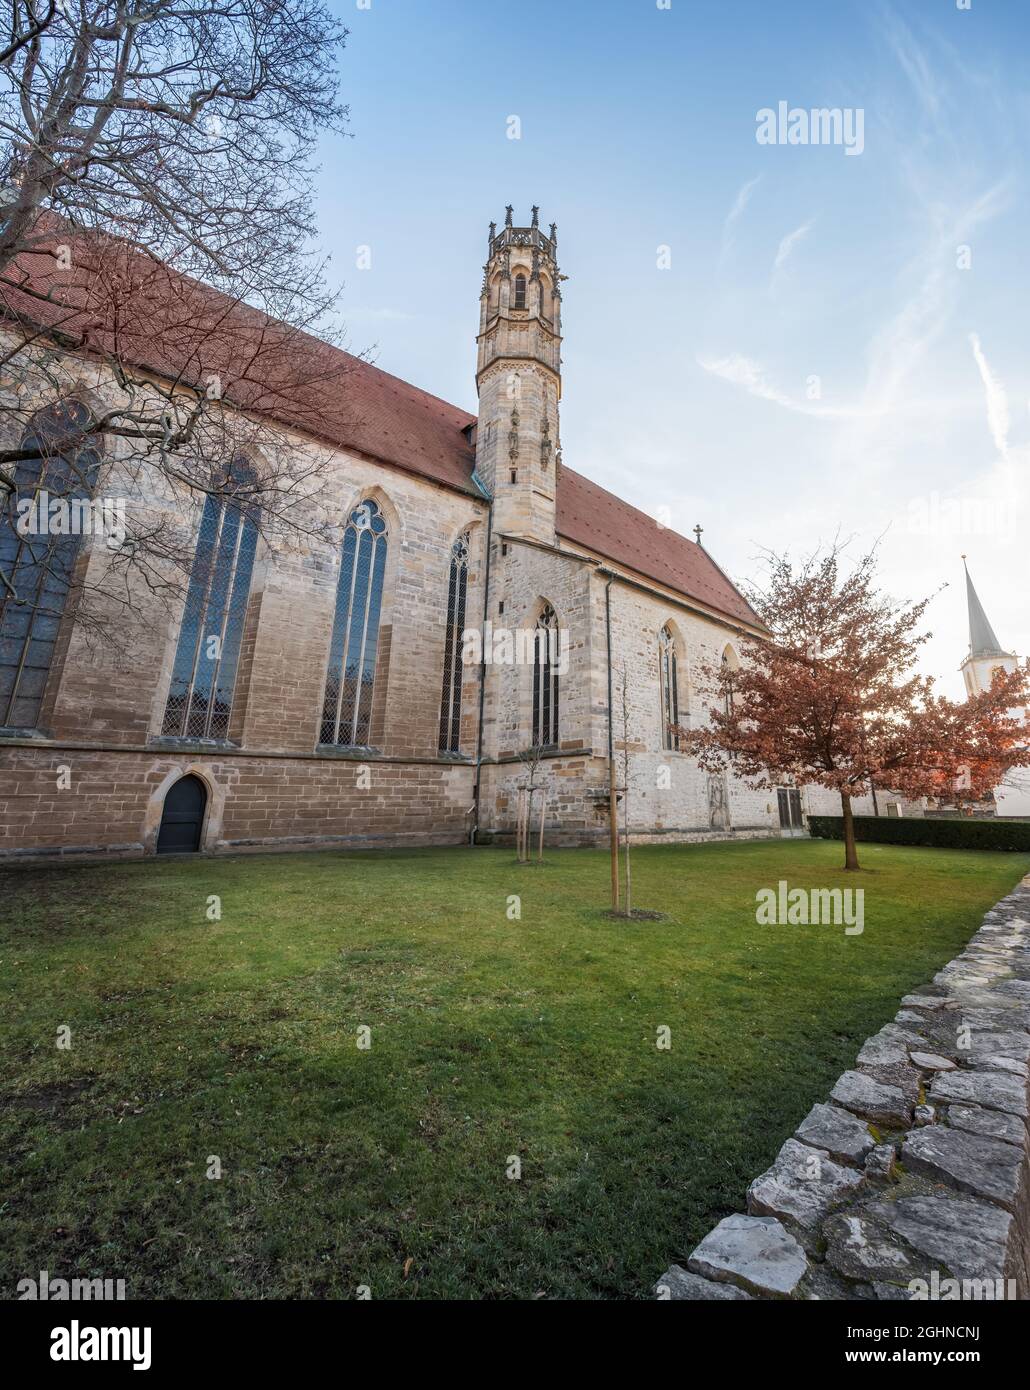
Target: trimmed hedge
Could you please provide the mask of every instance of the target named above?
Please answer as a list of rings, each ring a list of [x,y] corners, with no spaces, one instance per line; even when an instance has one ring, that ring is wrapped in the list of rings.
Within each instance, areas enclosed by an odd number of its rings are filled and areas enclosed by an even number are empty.
[[[985,820],[920,817],[890,817],[854,816],[856,841],[906,845],[918,845],[950,848],[1030,852],[1030,821]],[[843,840],[843,820],[841,816],[809,816],[808,821],[811,834],[816,837]]]

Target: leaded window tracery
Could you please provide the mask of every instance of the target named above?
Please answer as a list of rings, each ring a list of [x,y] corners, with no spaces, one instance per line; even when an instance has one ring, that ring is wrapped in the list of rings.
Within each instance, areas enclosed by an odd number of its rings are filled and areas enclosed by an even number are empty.
[[[723,670],[727,675],[727,682],[724,688],[724,696],[723,700],[724,712],[727,716],[732,714],[735,702],[734,679],[735,672],[739,670],[740,664],[738,657],[732,647],[727,646],[722,654],[721,663]]]
[[[369,741],[388,538],[387,523],[375,501],[364,500],[353,510],[345,528],[320,732],[321,745],[368,747]]]
[[[462,657],[462,639],[465,623],[470,535],[466,533],[455,541],[452,548],[449,575],[444,655],[443,684],[440,714],[438,747],[440,752],[459,753],[463,666]]]
[[[681,739],[673,730],[679,723],[678,666],[674,634],[667,624],[659,634],[659,657],[662,721],[663,746],[666,750],[679,751]]]
[[[93,494],[101,463],[101,438],[89,432],[92,415],[84,404],[72,398],[47,406],[32,419],[20,443],[26,454],[38,449],[38,457],[21,458],[15,468],[13,493],[5,499],[0,522],[0,636],[0,727],[36,729],[81,540],[81,530],[51,528],[47,515],[48,503],[55,499],[72,509],[75,503],[88,504]],[[36,520],[20,524],[25,503],[32,504],[26,515]]]
[[[209,494],[205,499],[162,726],[165,736],[220,740],[227,740],[258,535],[257,515],[253,504],[237,502],[230,493],[252,489],[254,474],[248,463],[236,463],[218,494]]]
[[[533,670],[533,747],[557,747],[559,740],[559,718],[558,621],[553,607],[547,603],[537,620]]]

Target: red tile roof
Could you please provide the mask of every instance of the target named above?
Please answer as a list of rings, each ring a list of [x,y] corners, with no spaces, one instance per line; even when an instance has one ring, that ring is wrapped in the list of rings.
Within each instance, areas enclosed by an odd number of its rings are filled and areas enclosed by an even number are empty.
[[[75,251],[73,270],[61,271],[51,254],[25,254],[0,284],[0,315],[30,320],[94,351],[115,352],[125,364],[203,388],[211,374],[219,375],[225,399],[304,431],[332,446],[353,450],[469,494],[481,495],[472,479],[474,459],[467,432],[475,417],[323,341],[271,319],[261,312],[114,242]],[[560,536],[737,620],[756,624],[755,612],[702,548],[563,465],[557,494],[557,529]],[[47,240],[50,246],[71,237],[59,229]]]
[[[62,242],[61,231],[40,242],[41,251],[22,255],[0,285],[0,315],[17,316],[58,332],[73,343],[115,356],[126,365],[204,389],[211,375],[219,376],[223,397],[251,411],[301,429],[330,445],[354,450],[463,491],[480,495],[472,479],[474,455],[464,431],[475,419],[466,412],[304,332],[283,323],[117,243],[74,245],[73,270],[61,270],[46,249]]]
[[[556,529],[561,536],[726,615],[749,624],[760,625],[760,619],[703,548],[673,530],[660,526],[653,518],[563,465],[558,485]]]

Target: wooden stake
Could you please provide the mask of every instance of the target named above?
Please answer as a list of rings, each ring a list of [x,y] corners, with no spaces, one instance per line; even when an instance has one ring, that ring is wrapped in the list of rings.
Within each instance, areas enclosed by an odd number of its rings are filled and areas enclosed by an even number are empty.
[[[619,852],[617,808],[617,794],[614,762],[614,758],[609,758],[609,826],[610,846],[612,911],[618,911],[620,903]]]

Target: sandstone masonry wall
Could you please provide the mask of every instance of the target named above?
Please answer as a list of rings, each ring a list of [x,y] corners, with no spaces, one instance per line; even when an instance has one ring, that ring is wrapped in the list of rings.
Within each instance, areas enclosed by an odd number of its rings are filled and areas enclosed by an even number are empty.
[[[36,731],[0,730],[0,858],[59,854],[135,854],[153,851],[161,797],[177,776],[196,771],[208,787],[209,805],[201,848],[462,841],[471,829],[479,733],[480,671],[473,663],[464,668],[460,753],[439,755],[438,740],[451,545],[466,530],[470,535],[466,627],[478,627],[483,616],[488,518],[487,502],[355,454],[326,451],[311,438],[286,431],[285,442],[305,468],[318,460],[329,470],[327,503],[341,522],[364,497],[376,500],[390,529],[368,750],[342,751],[318,746],[340,557],[310,529],[258,541],[227,740],[201,742],[165,737],[162,726],[184,605],[140,582],[100,634],[85,610],[123,582],[104,543],[85,537],[77,561],[90,593],[78,615],[68,603]],[[553,604],[568,644],[569,666],[561,681],[559,745],[544,761],[537,780],[548,796],[548,833],[552,843],[597,843],[607,836],[608,713],[605,561],[554,539],[555,463],[542,428],[557,451],[557,349],[551,330],[541,330],[543,365],[520,376],[520,462],[514,496],[505,502],[511,398],[493,392],[480,443],[485,450],[494,405],[495,499],[488,617],[496,628],[532,628],[545,601]],[[620,579],[611,588],[617,781],[623,781],[620,672],[629,672],[629,829],[635,841],[779,835],[776,792],[753,792],[733,777],[712,780],[685,753],[663,748],[657,636],[667,622],[677,635],[682,720],[694,724],[705,717],[696,672],[736,639],[733,625],[675,595],[643,591]],[[532,667],[512,664],[485,668],[479,831],[483,841],[511,836],[526,769],[518,755],[532,742]],[[189,555],[196,545],[202,506],[160,477],[131,465],[124,442],[113,440],[107,453],[97,494],[127,498],[130,520],[162,524]],[[69,358],[63,365],[63,389],[101,407],[114,388],[103,367]],[[833,796],[803,789],[805,810],[837,810]],[[517,524],[537,545],[505,535],[505,524]],[[374,769],[360,786],[354,759]],[[510,332],[528,333],[532,310]]]

